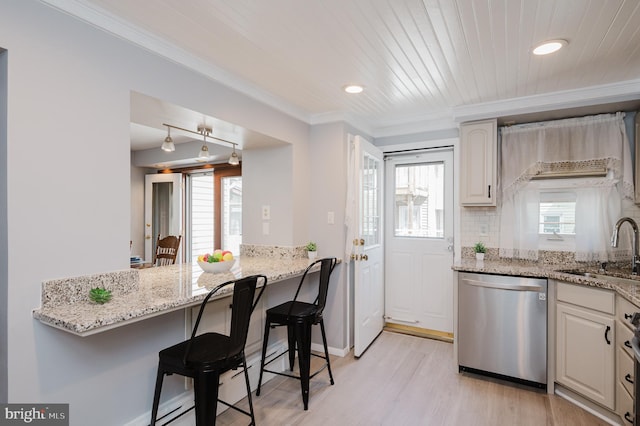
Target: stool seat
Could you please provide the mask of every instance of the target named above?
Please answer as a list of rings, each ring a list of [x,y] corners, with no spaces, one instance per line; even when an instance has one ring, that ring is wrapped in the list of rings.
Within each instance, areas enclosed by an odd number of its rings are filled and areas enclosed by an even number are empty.
[[[263,372],[275,374],[293,378],[300,380],[304,410],[308,410],[309,388],[309,380],[326,367],[328,371],[331,385],[334,384],[330,363],[323,319],[323,312],[326,301],[330,276],[337,262],[336,258],[326,258],[317,260],[309,265],[303,274],[293,299],[266,310],[265,327],[263,342],[260,376],[256,392],[256,396],[260,395]],[[288,351],[281,354],[265,363],[265,359],[270,329],[279,326],[287,326]],[[303,302],[297,300],[302,286],[309,271],[313,268],[320,263],[320,275],[318,287],[318,295],[313,303]],[[292,372],[297,349],[300,376],[266,369],[265,367],[286,353],[289,355],[289,367]],[[311,343],[312,325],[320,325],[324,349],[324,356],[313,354],[311,350]],[[319,370],[312,374],[310,372],[310,361],[312,355],[324,359],[325,363]]]
[[[315,322],[318,309],[315,304],[295,301],[289,301],[268,310],[266,312],[272,323],[278,323],[285,324],[295,322],[303,322],[308,321]]]
[[[230,337],[216,333],[206,333],[195,337],[191,340],[192,348],[190,352],[186,363],[183,362],[183,356],[190,341],[185,341],[165,349],[159,352],[159,362],[167,366],[171,366],[178,374],[182,368],[185,372],[190,372],[200,370],[205,372],[216,369],[222,369],[228,366],[233,367],[236,363],[241,362],[241,358],[240,354],[234,357],[229,357],[228,350],[231,341]]]

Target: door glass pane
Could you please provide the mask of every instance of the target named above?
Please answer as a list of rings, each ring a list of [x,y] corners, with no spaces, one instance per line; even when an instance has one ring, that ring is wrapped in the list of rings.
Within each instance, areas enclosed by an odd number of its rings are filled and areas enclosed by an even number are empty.
[[[158,235],[163,238],[171,234],[171,224],[174,212],[172,208],[173,184],[172,182],[154,182],[152,186],[152,235],[152,252],[155,252],[156,248],[155,246]]]
[[[444,162],[426,163],[395,166],[395,204],[394,218],[395,222],[394,235],[404,237],[444,238]]]
[[[206,253],[210,253],[215,249],[214,244],[214,181],[212,173],[206,174],[192,174],[190,180],[190,223],[191,227],[190,232],[190,254],[192,262],[196,261],[198,256]]]
[[[222,220],[221,226],[222,234],[222,249],[231,251],[235,256],[239,255],[239,248],[242,241],[242,179],[239,175],[232,177],[226,177],[221,179],[222,193],[222,204],[221,208]]]
[[[365,154],[363,159],[362,170],[362,191],[360,195],[361,199],[362,212],[361,225],[361,235],[365,242],[365,246],[369,246],[379,244],[381,239],[380,234],[380,201],[378,196],[379,192],[380,168],[380,161],[369,155]]]

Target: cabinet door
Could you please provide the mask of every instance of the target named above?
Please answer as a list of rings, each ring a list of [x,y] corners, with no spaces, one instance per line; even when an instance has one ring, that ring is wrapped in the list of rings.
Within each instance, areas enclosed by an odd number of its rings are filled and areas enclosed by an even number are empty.
[[[614,318],[578,307],[558,303],[556,309],[557,316],[556,345],[556,378],[557,382],[610,409],[615,409],[615,339]]]
[[[496,206],[496,189],[497,145],[497,127],[496,120],[488,120],[479,122],[465,123],[460,126],[461,164],[461,173],[460,196],[461,204],[471,206]]]

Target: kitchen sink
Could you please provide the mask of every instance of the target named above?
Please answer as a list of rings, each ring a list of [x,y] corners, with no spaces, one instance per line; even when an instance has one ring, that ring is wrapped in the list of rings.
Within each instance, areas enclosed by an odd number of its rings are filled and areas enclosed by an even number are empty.
[[[640,285],[640,276],[637,278],[627,278],[614,275],[609,275],[605,273],[597,273],[578,270],[560,270],[557,272],[573,275],[594,279],[607,282],[616,283],[624,283],[636,285]]]

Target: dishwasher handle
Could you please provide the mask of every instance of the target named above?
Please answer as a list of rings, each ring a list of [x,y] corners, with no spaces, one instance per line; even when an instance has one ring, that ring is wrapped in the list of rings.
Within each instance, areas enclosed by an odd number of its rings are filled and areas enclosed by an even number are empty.
[[[490,288],[498,289],[502,290],[523,291],[540,292],[544,293],[546,289],[542,285],[521,283],[513,284],[506,284],[495,282],[488,282],[464,278],[460,281],[464,284],[467,284],[472,286]]]

